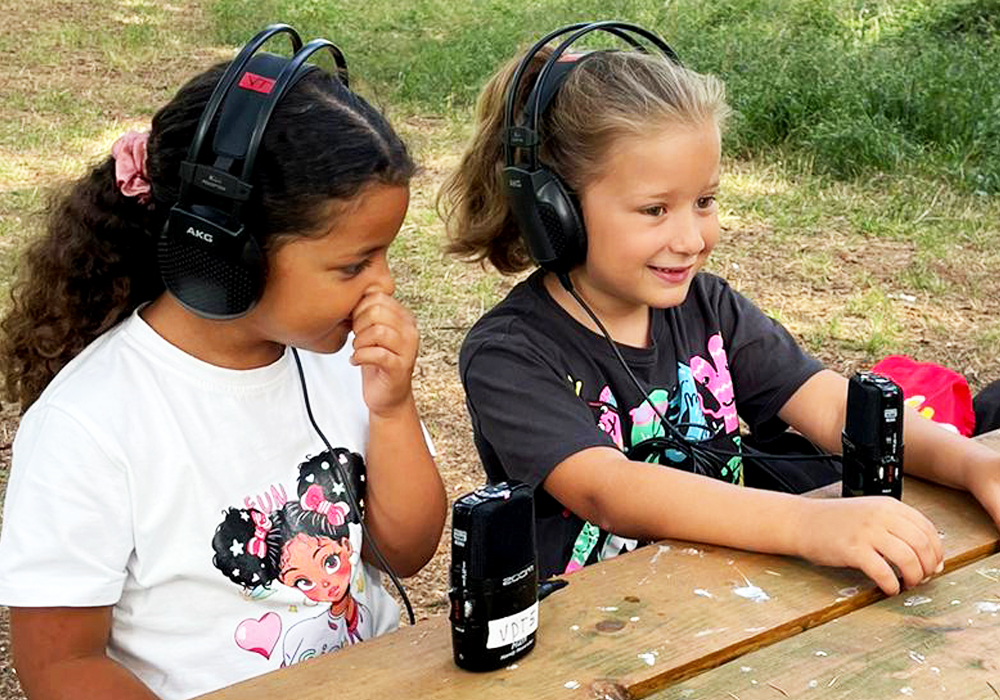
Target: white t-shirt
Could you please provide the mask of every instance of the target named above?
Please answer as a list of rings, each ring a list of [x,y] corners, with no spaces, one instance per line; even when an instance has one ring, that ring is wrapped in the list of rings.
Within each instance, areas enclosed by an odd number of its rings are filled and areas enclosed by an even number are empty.
[[[62,370],[25,415],[16,436],[0,541],[0,604],[17,607],[114,606],[109,653],[164,699],[189,698],[279,667],[291,646],[322,652],[390,631],[398,625],[398,607],[382,586],[377,570],[359,561],[362,535],[358,517],[337,481],[335,492],[314,487],[314,476],[333,460],[308,420],[296,367],[290,349],[272,365],[252,370],[231,370],[204,363],[166,342],[135,313],[92,344]],[[313,412],[350,481],[361,484],[368,425],[359,369],[348,364],[350,345],[332,356],[300,352]],[[324,565],[346,577],[340,595],[352,595],[358,612],[349,634],[336,625],[331,605],[306,578],[286,585],[273,578],[265,585],[240,585],[229,577],[240,574],[238,561],[262,563],[268,554],[281,570],[291,569],[283,544],[298,532],[288,514],[294,509],[337,530],[335,537],[303,533],[301,546],[332,546]],[[227,513],[250,523],[253,544],[221,528]]]

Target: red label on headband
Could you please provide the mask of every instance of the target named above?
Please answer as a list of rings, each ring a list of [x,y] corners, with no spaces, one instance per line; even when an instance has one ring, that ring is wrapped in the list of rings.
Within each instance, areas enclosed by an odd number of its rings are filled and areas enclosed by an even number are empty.
[[[265,94],[269,94],[274,85],[275,80],[249,72],[245,72],[237,85],[241,88],[251,90]]]

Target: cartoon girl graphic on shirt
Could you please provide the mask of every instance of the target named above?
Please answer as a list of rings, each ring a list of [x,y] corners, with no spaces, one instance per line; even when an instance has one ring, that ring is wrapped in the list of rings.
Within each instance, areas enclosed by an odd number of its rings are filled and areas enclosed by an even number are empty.
[[[346,499],[346,487],[339,479],[331,461],[337,459],[344,473],[363,479],[364,462],[359,455],[338,449],[309,459],[300,465],[296,500],[287,502],[269,515],[254,508],[228,510],[213,539],[214,565],[229,578],[249,591],[267,588],[274,580],[301,592],[309,601],[324,606],[320,614],[296,623],[285,633],[282,648],[282,665],[286,666],[373,637],[374,625],[370,612],[351,592],[352,577],[360,560],[360,525],[353,521],[362,514],[353,514]],[[269,658],[272,648],[265,651],[258,646],[248,649]],[[237,637],[237,645],[247,648]]]

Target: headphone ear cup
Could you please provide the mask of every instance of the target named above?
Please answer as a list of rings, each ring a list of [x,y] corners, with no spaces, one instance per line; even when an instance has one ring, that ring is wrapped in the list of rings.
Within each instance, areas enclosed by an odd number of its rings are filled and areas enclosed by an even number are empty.
[[[539,218],[556,254],[557,259],[549,268],[556,272],[568,272],[585,260],[587,243],[586,234],[578,201],[557,175],[546,168],[542,168],[535,175],[536,184],[535,197]]]
[[[166,288],[185,308],[202,317],[220,320],[237,318],[249,312],[262,294],[266,277],[266,259],[256,239],[241,226],[237,231],[229,228],[225,213],[211,207],[194,205],[189,210],[174,205],[158,241],[157,251],[159,268]]]
[[[559,273],[568,272],[585,260],[587,243],[585,229],[578,202],[575,197],[556,174],[546,168],[530,171],[514,166],[505,167],[506,190],[513,214],[532,257],[542,268]]]

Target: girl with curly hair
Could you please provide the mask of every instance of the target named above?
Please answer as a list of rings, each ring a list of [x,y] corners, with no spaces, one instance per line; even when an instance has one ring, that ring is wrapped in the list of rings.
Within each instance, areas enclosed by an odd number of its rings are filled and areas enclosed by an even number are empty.
[[[0,603],[10,607],[14,663],[28,697],[188,698],[282,666],[285,632],[314,617],[318,579],[294,573],[310,545],[326,546],[320,568],[338,568],[337,593],[321,599],[343,616],[354,642],[396,628],[400,610],[381,584],[379,567],[410,577],[430,559],[440,539],[446,508],[444,490],[416,410],[411,382],[419,341],[414,317],[396,298],[386,255],[405,217],[414,162],[385,117],[330,72],[305,63],[275,105],[262,136],[239,217],[261,254],[264,277],[256,303],[224,318],[194,308],[173,285],[162,261],[164,246],[176,245],[167,222],[190,181],[189,149],[226,64],[192,78],[153,118],[149,134],[128,133],[114,144],[111,154],[54,201],[47,230],[23,256],[0,348],[8,393],[26,409],[16,437],[0,542]],[[286,495],[298,485],[295,467],[308,455],[319,455],[340,474],[321,494],[306,483],[307,520],[326,519],[325,531],[295,523]],[[249,104],[271,88],[252,63],[236,72],[221,113],[211,124],[225,140],[229,98]],[[234,517],[249,536],[228,537],[223,557],[212,546],[221,511],[242,502]],[[211,234],[192,226],[187,232],[209,244]],[[216,569],[225,561],[225,575],[248,586],[235,588]],[[283,66],[295,61],[258,53]],[[215,168],[235,167],[221,155]],[[266,587],[275,578],[291,585]]]

